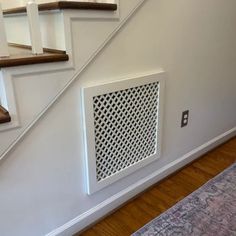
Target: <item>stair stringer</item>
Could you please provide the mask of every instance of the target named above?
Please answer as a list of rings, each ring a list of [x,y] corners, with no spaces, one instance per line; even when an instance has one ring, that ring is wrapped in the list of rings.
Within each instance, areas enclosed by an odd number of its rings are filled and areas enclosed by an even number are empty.
[[[15,83],[20,79],[28,81],[26,80],[35,75],[39,80],[43,73],[45,76],[54,74],[56,78],[51,84],[55,83],[59,86],[55,89],[52,85],[54,91],[43,104],[40,104],[39,108],[28,117],[24,117],[21,112],[19,116],[20,126],[19,128],[0,133],[0,141],[1,145],[0,154],[0,160],[4,159],[8,154],[24,137],[45,114],[50,108],[62,95],[89,65],[105,47],[136,12],[146,0],[121,0],[119,3],[119,12],[106,14],[106,12],[86,11],[88,12],[71,10],[63,11],[65,38],[65,44],[66,50],[70,57],[70,61],[65,63],[52,63],[53,65],[44,64],[39,66],[38,65],[9,68],[4,69],[3,72],[8,74],[8,79],[11,79],[14,86],[15,93],[17,94],[16,90],[20,87]],[[74,33],[75,22],[80,22],[80,26],[85,26],[84,22],[90,22],[95,22],[97,35],[94,35],[94,29],[90,29],[90,33],[97,40],[88,42],[85,37],[83,43],[77,42],[78,39]],[[16,95],[17,110],[18,110],[26,105],[18,101],[18,97]],[[78,58],[75,52],[80,52],[82,48],[84,51],[81,53],[83,57]],[[31,92],[35,96],[34,92],[38,90],[38,86],[35,85]],[[61,83],[63,79],[63,73],[65,73],[66,79]],[[98,26],[96,22],[99,21],[103,23]],[[31,99],[30,94],[29,94],[27,99]],[[44,86],[48,83],[47,79]],[[102,35],[100,31],[103,28]]]
[[[30,66],[23,66],[19,67],[2,69],[2,78],[6,88],[7,106],[12,118],[12,122],[0,126],[0,148],[1,158],[18,142],[18,138],[22,135],[29,125],[65,85],[73,75],[74,71],[70,66],[66,66],[67,63],[61,62],[54,67],[51,65],[44,65],[38,70],[38,65]],[[58,68],[59,64],[61,68]]]

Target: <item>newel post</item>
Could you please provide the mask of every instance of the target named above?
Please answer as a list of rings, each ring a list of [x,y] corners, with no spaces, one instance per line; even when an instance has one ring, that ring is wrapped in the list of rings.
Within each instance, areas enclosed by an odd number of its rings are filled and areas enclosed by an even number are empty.
[[[38,7],[37,2],[36,4],[35,0],[30,0],[27,4],[27,11],[29,26],[30,34],[32,49],[32,53],[35,54],[42,54],[43,52],[42,42],[42,38],[40,28],[40,23]]]
[[[6,32],[3,18],[3,13],[1,3],[0,4],[0,57],[8,57],[9,55],[8,45],[6,36]]]

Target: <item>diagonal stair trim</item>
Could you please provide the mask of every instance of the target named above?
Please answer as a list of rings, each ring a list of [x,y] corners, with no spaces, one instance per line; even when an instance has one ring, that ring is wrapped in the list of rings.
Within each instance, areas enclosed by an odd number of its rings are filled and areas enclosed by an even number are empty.
[[[73,83],[78,77],[93,61],[105,47],[119,32],[123,26],[125,26],[129,21],[141,7],[144,3],[148,1],[149,0],[140,0],[137,4],[131,11],[120,23],[108,37],[96,51],[82,67],[76,72],[72,78],[65,86],[52,100],[35,118],[22,132],[8,147],[2,154],[0,157],[0,161],[4,159],[8,154],[24,137],[37,123],[40,119],[44,117],[44,116],[47,112],[61,97],[64,93]]]

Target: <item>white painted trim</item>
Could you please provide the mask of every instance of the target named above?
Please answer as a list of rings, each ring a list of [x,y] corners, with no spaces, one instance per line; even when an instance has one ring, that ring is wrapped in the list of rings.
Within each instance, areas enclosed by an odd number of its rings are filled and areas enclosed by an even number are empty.
[[[72,235],[82,230],[86,227],[90,225],[95,222],[133,197],[159,181],[164,178],[173,173],[182,167],[186,165],[202,155],[228,140],[236,135],[236,126],[230,130],[218,136],[198,147],[181,157],[163,167],[132,185],[112,196],[91,209],[68,222],[47,234],[44,236],[67,236]]]
[[[12,78],[12,76],[4,70],[3,69],[0,75],[1,84],[0,84],[2,92],[3,92],[2,98],[3,106],[4,107],[9,111],[11,118],[11,122],[3,124],[1,124],[0,131],[1,132],[6,131],[11,129],[20,127],[20,123],[19,116],[16,103],[14,89]]]
[[[86,171],[87,187],[87,193],[90,195],[115,182],[122,178],[127,176],[141,168],[160,158],[160,149],[162,137],[161,135],[162,131],[162,121],[163,123],[162,115],[164,104],[164,97],[165,81],[166,75],[164,71],[161,70],[153,72],[142,73],[135,76],[129,76],[121,79],[106,83],[96,83],[92,86],[87,86],[82,88],[83,114],[84,135],[85,151],[86,149],[85,156],[86,163],[85,167]],[[97,96],[109,93],[113,93],[117,91],[120,91],[135,87],[146,85],[154,82],[159,82],[158,101],[158,110],[157,133],[157,141],[156,145],[157,149],[155,153],[138,162],[136,162],[129,166],[121,170],[102,180],[97,181],[97,175],[95,141],[95,136],[94,129],[95,131],[94,118],[94,109],[93,98]]]

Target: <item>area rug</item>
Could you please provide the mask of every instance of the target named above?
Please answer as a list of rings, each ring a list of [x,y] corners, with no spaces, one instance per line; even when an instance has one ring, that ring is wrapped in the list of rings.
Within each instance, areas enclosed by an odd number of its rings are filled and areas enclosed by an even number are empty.
[[[132,235],[134,236],[201,236],[236,236],[236,163],[208,182],[200,188],[152,221]]]

